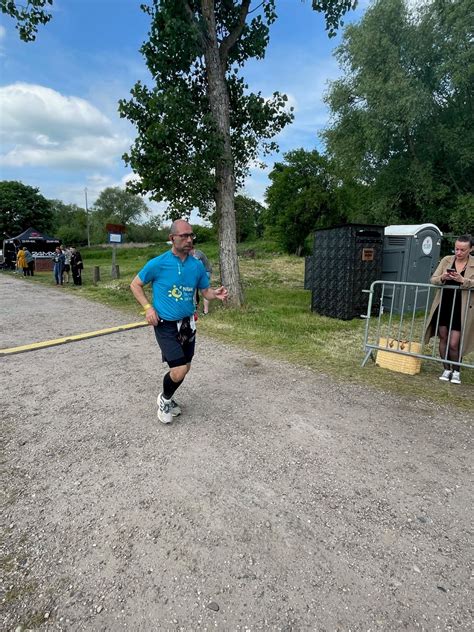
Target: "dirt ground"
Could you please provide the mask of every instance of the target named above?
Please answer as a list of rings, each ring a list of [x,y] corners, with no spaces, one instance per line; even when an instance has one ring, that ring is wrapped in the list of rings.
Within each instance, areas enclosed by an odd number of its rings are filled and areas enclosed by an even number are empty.
[[[471,446],[473,417],[366,388],[337,382],[320,373],[306,371],[200,337],[192,372],[177,394],[184,413],[168,427],[157,421],[155,401],[164,371],[151,329],[144,328],[1,359],[0,380],[3,448],[2,597],[1,629],[19,632],[26,629],[108,631],[135,630],[313,630],[317,631],[472,630],[472,457]],[[124,324],[134,319],[56,288],[46,288],[0,272],[0,347],[4,348]]]

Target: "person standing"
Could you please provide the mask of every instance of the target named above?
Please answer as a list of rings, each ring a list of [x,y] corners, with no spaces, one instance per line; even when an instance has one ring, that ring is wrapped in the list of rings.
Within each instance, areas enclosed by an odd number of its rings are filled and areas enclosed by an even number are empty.
[[[462,356],[474,350],[474,256],[469,254],[474,243],[470,235],[462,235],[455,241],[455,254],[443,258],[431,278],[431,283],[435,285],[445,285],[449,286],[437,292],[431,308],[425,333],[425,343],[429,342],[430,338],[436,335],[436,324],[438,324],[439,346],[440,357],[444,359],[443,365],[444,369],[439,379],[445,382],[449,381],[453,384],[461,384],[459,365],[451,364],[451,362],[462,362]]]
[[[22,270],[23,274],[23,276],[27,276],[28,266],[26,260],[25,248],[20,247],[17,254],[17,267],[18,271]]]
[[[53,261],[54,265],[53,270],[55,280],[57,285],[63,285],[63,273],[64,261],[65,257],[60,247],[59,246],[55,248],[55,253],[53,257]]]
[[[191,252],[192,256],[203,263],[210,283],[212,271],[212,267],[206,255],[200,250],[193,248]],[[203,315],[207,315],[209,312],[209,300],[203,297]],[[196,306],[200,305],[199,304],[199,293],[200,292],[196,291]]]
[[[190,255],[193,248],[194,235],[190,224],[183,219],[174,221],[171,227],[170,240],[173,248],[163,254],[149,261],[137,274],[130,285],[131,290],[136,300],[144,309],[147,322],[154,327],[155,336],[162,353],[162,359],[169,365],[169,370],[164,376],[162,389],[157,398],[159,420],[165,424],[171,423],[173,417],[181,414],[181,409],[173,397],[190,370],[195,348],[194,296],[196,289],[200,290],[205,298],[225,301],[229,292],[222,286],[215,289],[210,288],[207,273],[202,263]],[[153,304],[150,303],[144,291],[144,285],[152,284]]]
[[[70,262],[73,281],[74,285],[78,286],[82,286],[82,280],[83,262],[81,254],[76,248],[72,247],[70,248],[71,254]]]
[[[65,255],[65,260],[63,272],[63,282],[65,283],[69,283],[69,277],[71,258],[71,252],[70,248],[67,247],[63,249],[64,257]]]
[[[28,269],[27,274],[29,276],[34,276],[35,259],[34,258],[30,251],[25,247],[24,246],[25,256],[25,257]]]

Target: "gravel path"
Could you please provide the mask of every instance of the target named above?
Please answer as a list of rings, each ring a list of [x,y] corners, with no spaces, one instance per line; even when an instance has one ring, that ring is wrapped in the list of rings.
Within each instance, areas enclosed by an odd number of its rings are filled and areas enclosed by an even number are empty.
[[[472,625],[470,582],[472,507],[472,419],[419,401],[404,401],[371,389],[350,385],[200,337],[193,370],[178,394],[184,414],[169,427],[157,422],[155,400],[164,371],[151,329],[145,328],[1,359],[0,382],[2,419],[4,512],[2,547],[2,629],[16,631],[31,629],[106,631],[135,630],[314,630],[319,631],[470,630]],[[128,323],[127,315],[60,291],[0,273],[0,347],[8,347]]]

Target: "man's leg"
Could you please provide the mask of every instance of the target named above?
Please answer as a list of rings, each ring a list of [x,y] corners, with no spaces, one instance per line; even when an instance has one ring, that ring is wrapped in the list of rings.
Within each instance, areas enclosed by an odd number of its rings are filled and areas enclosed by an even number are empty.
[[[176,416],[180,414],[181,410],[173,399],[174,394],[184,380],[191,367],[191,362],[194,354],[195,342],[195,338],[182,344],[178,339],[178,332],[175,322],[160,321],[159,325],[155,327],[155,336],[162,352],[163,361],[167,362],[170,370],[165,375],[163,379],[163,390],[158,396],[157,400],[158,406],[158,418],[164,423],[170,423],[172,416]]]
[[[160,392],[157,399],[158,409],[158,417],[162,423],[170,423],[173,417],[179,416],[182,413],[180,408],[173,398],[176,391],[184,380],[184,378],[190,369],[190,364],[186,364],[171,368],[165,375],[163,379],[163,387],[162,392]]]
[[[185,365],[180,366],[171,368],[165,375],[163,379],[163,389],[162,393],[164,398],[168,400],[172,399],[174,394],[183,382],[185,377],[192,367],[190,362]]]

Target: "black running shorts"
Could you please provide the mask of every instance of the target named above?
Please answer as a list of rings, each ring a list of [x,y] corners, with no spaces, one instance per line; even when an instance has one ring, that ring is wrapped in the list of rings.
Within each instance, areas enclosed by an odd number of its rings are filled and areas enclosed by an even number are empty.
[[[171,321],[159,320],[158,325],[154,327],[155,336],[162,353],[162,360],[168,364],[170,368],[186,365],[191,362],[194,355],[195,345],[195,332],[190,339],[185,342],[180,342],[179,338],[179,334],[177,326],[177,321]]]

